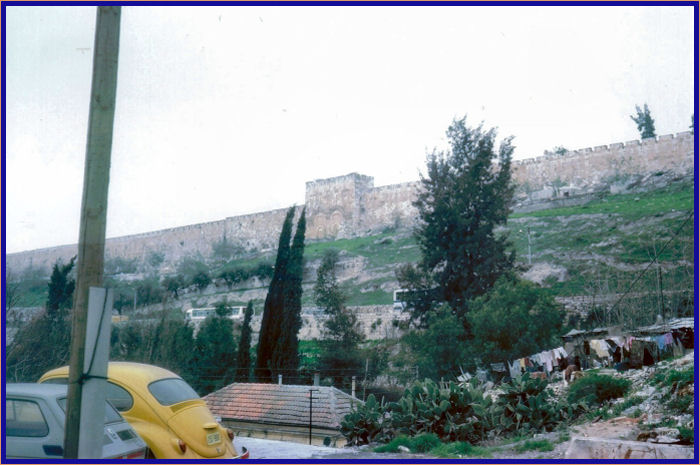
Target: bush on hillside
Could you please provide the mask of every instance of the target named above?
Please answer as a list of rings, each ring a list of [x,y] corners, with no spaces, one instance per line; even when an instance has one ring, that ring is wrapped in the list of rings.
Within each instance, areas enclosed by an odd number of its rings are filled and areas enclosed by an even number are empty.
[[[563,418],[563,411],[554,400],[551,390],[547,389],[548,381],[536,378],[532,378],[526,373],[523,377],[514,378],[511,382],[502,384],[503,394],[497,399],[496,404],[501,412],[496,428],[501,432],[510,433],[517,431],[540,431],[544,430],[551,431]]]
[[[384,431],[384,420],[386,409],[384,402],[377,402],[375,396],[370,394],[364,404],[360,404],[342,419],[341,424],[341,432],[348,440],[348,444],[355,445],[367,444],[380,438]]]
[[[572,383],[569,389],[567,400],[571,403],[583,402],[590,406],[596,404],[600,404],[611,399],[624,396],[631,383],[629,380],[614,377],[606,375],[590,374],[579,379]]]
[[[401,399],[397,402],[389,404],[390,415],[389,420],[391,426],[397,434],[403,434],[414,436],[424,433],[435,433],[441,440],[478,442],[486,437],[486,433],[491,429],[495,415],[493,402],[475,382],[465,385],[459,385],[452,382],[443,388],[431,380],[427,379],[422,382],[417,382],[405,391]]]

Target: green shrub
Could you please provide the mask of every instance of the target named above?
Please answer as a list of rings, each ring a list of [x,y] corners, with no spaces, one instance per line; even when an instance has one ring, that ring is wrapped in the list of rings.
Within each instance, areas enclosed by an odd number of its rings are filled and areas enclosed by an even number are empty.
[[[694,428],[686,426],[678,426],[679,434],[679,439],[682,444],[694,444]]]
[[[376,447],[373,451],[380,453],[389,453],[398,452],[400,446],[404,446],[411,450],[411,438],[404,436],[398,436],[390,441],[390,442],[381,446]]]
[[[637,396],[632,396],[624,400],[624,401],[614,405],[612,409],[612,413],[614,416],[618,416],[624,411],[634,406],[641,404],[644,400],[644,398]]]
[[[496,426],[498,430],[508,433],[525,430],[539,431],[544,429],[550,431],[562,420],[562,409],[555,402],[551,391],[547,389],[548,381],[541,379],[531,378],[526,374],[502,385],[503,394],[497,399],[497,405],[500,410],[500,417]]]
[[[383,428],[386,409],[384,402],[377,402],[375,396],[370,394],[364,404],[360,404],[342,419],[341,424],[341,433],[348,439],[348,443],[353,445],[366,444],[380,438],[384,432]]]
[[[442,444],[434,448],[430,451],[432,455],[448,458],[456,456],[462,456],[471,454],[474,448],[469,442],[452,442],[454,443]]]
[[[413,437],[403,436],[399,436],[395,438],[388,443],[373,449],[374,452],[381,453],[394,453],[399,452],[399,446],[407,447],[412,453],[429,453],[434,456],[448,458],[457,458],[465,456],[490,456],[492,451],[487,448],[473,445],[465,441],[442,443],[434,433],[427,433]]]
[[[623,396],[626,392],[631,382],[627,380],[606,375],[590,374],[577,380],[570,385],[567,400],[571,403],[583,402],[589,405],[600,404],[608,400]]]
[[[465,456],[477,456],[488,457],[492,455],[492,450],[488,448],[479,446],[474,446],[468,442],[450,442],[452,443],[442,444],[430,450],[430,454],[438,457],[451,458],[461,458]]]
[[[391,428],[398,434],[413,436],[423,433],[434,433],[441,439],[447,441],[467,441],[475,443],[481,440],[492,426],[494,414],[494,405],[489,397],[484,397],[482,389],[477,386],[476,381],[464,386],[452,383],[442,388],[427,378],[424,382],[417,382],[407,389],[399,401],[389,404]]]
[[[433,433],[425,433],[412,438],[410,450],[413,452],[426,453],[432,449],[439,446],[441,443],[439,438]]]
[[[671,413],[680,414],[689,413],[693,413],[691,407],[694,399],[692,395],[687,395],[683,396],[678,396],[673,398],[666,403],[666,407]]]
[[[540,452],[552,451],[554,448],[553,444],[547,439],[541,440],[528,440],[523,443],[516,446],[515,450],[520,453],[533,450],[542,451]]]
[[[694,382],[694,368],[692,367],[683,370],[671,370],[659,372],[654,375],[653,382],[658,385],[670,386],[673,392]]]
[[[665,385],[670,386],[674,383],[678,383],[680,387],[693,383],[694,370],[692,366],[683,370],[668,369],[656,371],[652,379],[652,383],[658,385]]]

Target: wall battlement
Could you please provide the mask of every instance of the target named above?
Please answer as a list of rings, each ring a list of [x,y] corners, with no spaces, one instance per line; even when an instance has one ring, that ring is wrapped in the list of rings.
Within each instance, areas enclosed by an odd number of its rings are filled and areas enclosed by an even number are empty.
[[[518,201],[541,201],[557,197],[557,190],[551,186],[567,186],[569,190],[580,193],[590,192],[623,177],[663,172],[669,172],[676,175],[693,175],[695,165],[694,136],[690,131],[647,139],[627,141],[569,151],[563,154],[547,153],[538,157],[513,162],[513,180],[518,186]],[[416,211],[412,204],[419,187],[419,181],[374,187],[374,177],[354,173],[306,182],[305,205],[296,207],[298,216],[303,206],[307,209],[307,240],[356,237],[379,232],[387,228],[406,228],[416,223]],[[145,260],[151,252],[162,253],[165,257],[162,272],[172,272],[182,258],[191,255],[211,256],[213,244],[225,238],[246,250],[270,250],[275,248],[287,208],[230,217],[220,220],[106,239],[106,259],[116,258]],[[73,244],[8,254],[5,262],[9,269],[20,271],[30,267],[49,269],[59,259],[65,262],[77,253],[77,245]]]

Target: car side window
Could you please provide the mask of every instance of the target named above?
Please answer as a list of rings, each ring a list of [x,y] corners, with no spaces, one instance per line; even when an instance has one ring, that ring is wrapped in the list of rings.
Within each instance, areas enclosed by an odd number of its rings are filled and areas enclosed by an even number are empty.
[[[121,387],[111,382],[108,382],[106,399],[119,411],[123,412],[127,411],[131,409],[133,405],[133,398],[128,391]]]
[[[6,415],[5,428],[5,433],[7,436],[28,437],[42,437],[47,436],[49,432],[49,428],[38,404],[32,401],[16,399],[6,399],[6,406],[5,411]]]
[[[64,385],[68,384],[68,378],[60,377],[56,377],[58,378],[50,378],[40,382],[43,384],[57,384]]]

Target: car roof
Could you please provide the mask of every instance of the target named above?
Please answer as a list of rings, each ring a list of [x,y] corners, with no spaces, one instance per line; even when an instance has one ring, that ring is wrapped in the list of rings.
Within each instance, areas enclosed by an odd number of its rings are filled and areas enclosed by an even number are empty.
[[[127,378],[133,381],[147,385],[156,380],[167,378],[180,378],[178,375],[166,369],[152,365],[133,362],[125,362],[117,361],[108,363],[108,378],[116,380],[121,380]],[[48,371],[43,377],[60,375],[67,376],[68,372],[68,365]]]
[[[6,395],[37,397],[56,397],[67,394],[67,385],[30,383],[8,383],[6,386]]]

